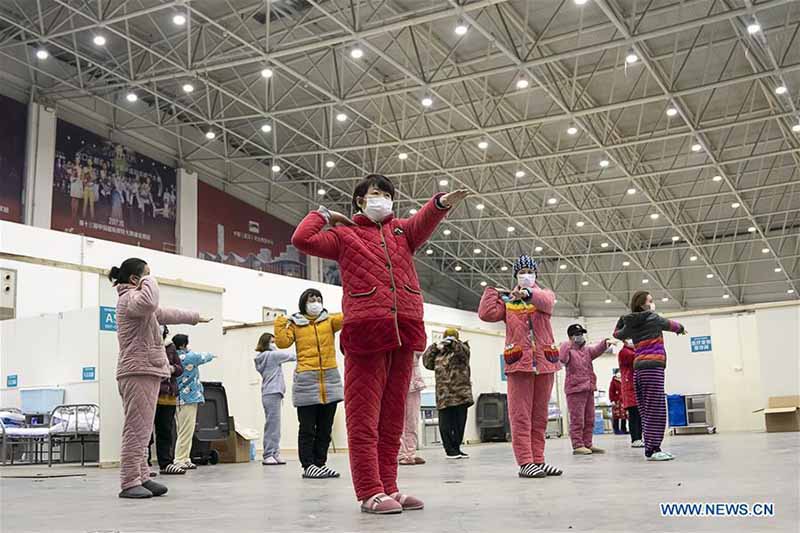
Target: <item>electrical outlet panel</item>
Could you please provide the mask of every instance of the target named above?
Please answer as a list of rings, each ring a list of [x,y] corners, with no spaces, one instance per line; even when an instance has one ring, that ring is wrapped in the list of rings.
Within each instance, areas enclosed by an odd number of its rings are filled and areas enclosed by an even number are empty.
[[[6,320],[15,318],[16,314],[16,294],[17,274],[15,270],[0,269],[0,320]]]

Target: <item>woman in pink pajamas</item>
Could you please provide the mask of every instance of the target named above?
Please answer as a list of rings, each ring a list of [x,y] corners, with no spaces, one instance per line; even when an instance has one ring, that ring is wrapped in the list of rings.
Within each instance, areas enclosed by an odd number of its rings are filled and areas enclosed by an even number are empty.
[[[418,440],[418,431],[420,415],[421,393],[426,387],[424,380],[422,377],[419,364],[422,352],[415,352],[414,357],[414,365],[412,371],[412,377],[406,399],[404,425],[399,456],[399,464],[404,465],[420,465],[426,462],[423,458],[416,455]]]
[[[108,277],[116,288],[119,296],[116,311],[118,338],[120,350],[117,368],[117,379],[124,412],[124,418],[120,458],[121,498],[141,499],[164,495],[168,488],[151,480],[147,456],[147,450],[155,413],[161,379],[170,378],[170,369],[165,349],[161,341],[160,325],[173,324],[194,324],[211,321],[200,317],[197,313],[159,308],[159,288],[155,278],[151,277],[149,265],[141,259],[131,258],[124,261],[120,267],[112,267]]]
[[[505,371],[508,382],[508,402],[514,454],[520,468],[518,475],[524,478],[542,478],[548,476],[560,476],[563,472],[559,469],[544,462],[545,434],[548,417],[548,408],[555,372],[561,369],[551,327],[551,317],[555,300],[554,292],[537,284],[538,263],[527,255],[522,255],[515,261],[513,269],[516,286],[512,291],[487,287],[480,302],[479,315],[482,320],[489,322],[506,321],[506,346],[504,351]]]

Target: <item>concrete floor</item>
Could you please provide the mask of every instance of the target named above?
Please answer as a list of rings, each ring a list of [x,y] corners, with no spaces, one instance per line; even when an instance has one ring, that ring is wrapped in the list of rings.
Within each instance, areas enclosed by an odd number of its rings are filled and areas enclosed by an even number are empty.
[[[669,437],[664,444],[678,459],[667,463],[646,463],[639,450],[629,449],[627,437],[601,436],[596,444],[609,449],[605,456],[572,457],[568,439],[547,441],[548,460],[566,470],[562,478],[524,480],[517,477],[509,444],[469,446],[470,460],[447,462],[438,448],[421,451],[429,464],[417,467],[401,467],[401,488],[424,499],[427,509],[386,518],[361,514],[353,498],[345,454],[333,454],[330,464],[344,474],[340,480],[301,481],[297,461],[282,467],[263,467],[258,463],[204,467],[183,477],[168,477],[169,495],[147,501],[126,501],[117,499],[117,469],[62,467],[53,470],[59,473],[82,473],[86,476],[49,479],[12,479],[7,476],[31,473],[30,467],[0,468],[0,530],[4,533],[82,531],[156,532],[278,531],[283,532],[435,532],[598,531],[619,533],[625,531],[797,531],[800,520],[800,433],[770,434],[736,434]],[[774,502],[774,518],[663,518],[660,514],[658,502]]]

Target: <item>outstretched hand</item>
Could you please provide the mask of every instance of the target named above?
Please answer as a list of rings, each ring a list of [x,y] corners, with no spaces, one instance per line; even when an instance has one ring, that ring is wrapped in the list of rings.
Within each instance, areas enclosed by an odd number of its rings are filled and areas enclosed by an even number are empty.
[[[452,192],[448,193],[441,197],[440,201],[445,207],[450,208],[455,207],[459,203],[470,195],[469,191],[465,189],[459,189]]]
[[[213,317],[211,318],[209,318],[201,316],[198,321],[198,323],[210,323],[212,320],[213,322]]]
[[[330,217],[329,224],[333,227],[339,224],[349,226],[355,225],[355,223],[349,218],[343,214],[335,211],[330,211]]]

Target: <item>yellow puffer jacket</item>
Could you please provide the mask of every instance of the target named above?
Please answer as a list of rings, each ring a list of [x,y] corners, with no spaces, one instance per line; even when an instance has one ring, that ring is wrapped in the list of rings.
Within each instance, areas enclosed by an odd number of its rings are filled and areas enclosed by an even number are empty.
[[[286,349],[295,344],[297,360],[293,385],[293,405],[298,406],[324,404],[341,401],[343,397],[343,384],[337,368],[335,341],[335,333],[341,330],[344,316],[340,313],[330,314],[324,311],[321,315],[313,319],[297,313],[289,317],[283,316],[277,317],[274,326],[275,344],[280,349]]]

